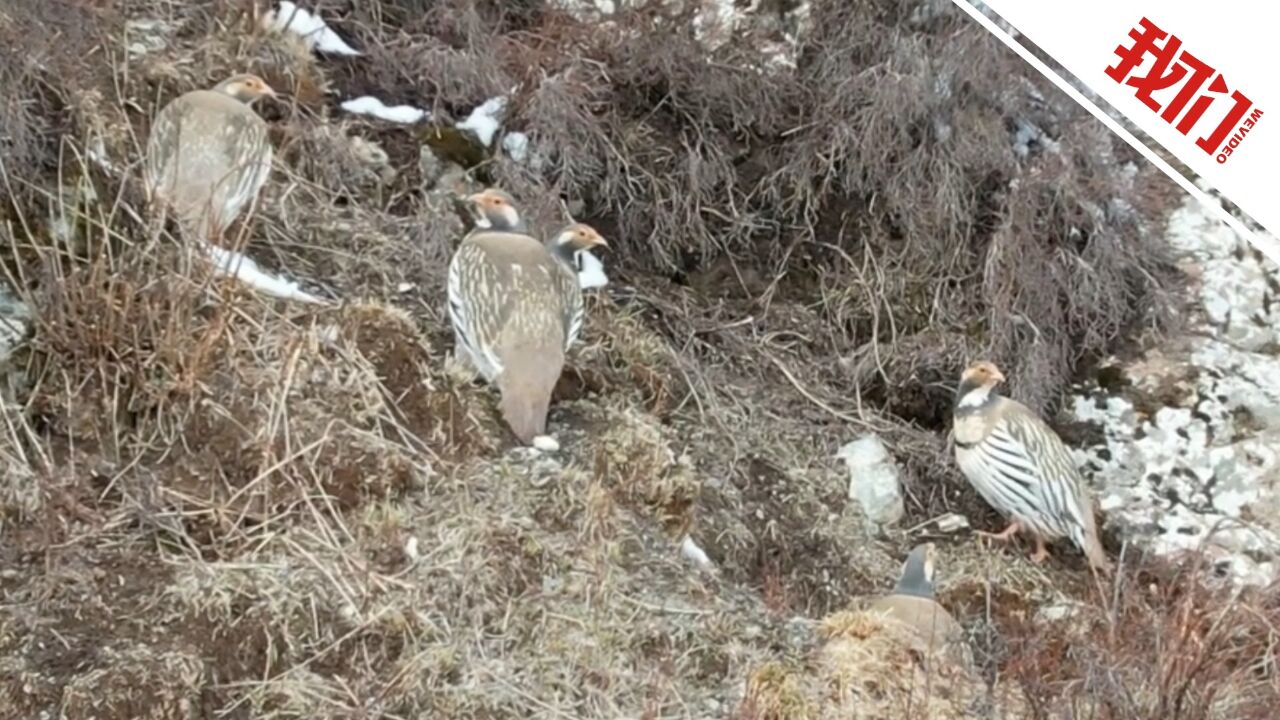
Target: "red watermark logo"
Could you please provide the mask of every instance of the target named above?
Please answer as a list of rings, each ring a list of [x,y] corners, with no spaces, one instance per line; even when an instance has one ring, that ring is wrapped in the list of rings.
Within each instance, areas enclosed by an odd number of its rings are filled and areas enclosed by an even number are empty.
[[[1154,25],[1148,18],[1142,17],[1139,28],[1130,29],[1129,36],[1135,43],[1130,47],[1119,46],[1114,50],[1119,60],[1104,71],[1114,80],[1137,89],[1135,96],[1168,123],[1173,124],[1177,120],[1175,128],[1185,136],[1194,128],[1215,101],[1229,98],[1230,106],[1212,131],[1194,142],[1207,154],[1215,155],[1218,163],[1224,163],[1235,151],[1263,114],[1242,91],[1230,89],[1223,75],[1207,63],[1183,49],[1181,40]],[[1177,93],[1163,106],[1151,94],[1177,86]],[[1151,55],[1155,61],[1144,75],[1133,72]],[[1218,110],[1228,103],[1218,102]],[[1208,83],[1206,92],[1199,93]]]

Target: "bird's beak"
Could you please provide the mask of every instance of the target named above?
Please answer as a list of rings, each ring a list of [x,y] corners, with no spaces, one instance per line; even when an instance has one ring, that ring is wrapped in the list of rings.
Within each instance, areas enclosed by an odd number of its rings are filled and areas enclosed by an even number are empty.
[[[997,382],[1001,383],[1006,382],[1006,378],[1003,373],[997,370],[994,374],[993,377]]]
[[[593,246],[594,247],[598,247],[609,248],[609,246],[605,239],[601,237],[597,239]]]

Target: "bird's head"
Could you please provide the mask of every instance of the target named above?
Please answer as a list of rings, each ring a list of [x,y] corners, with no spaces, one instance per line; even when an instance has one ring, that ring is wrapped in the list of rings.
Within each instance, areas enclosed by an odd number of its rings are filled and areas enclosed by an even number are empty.
[[[593,249],[599,247],[608,247],[607,242],[595,229],[588,225],[580,223],[575,223],[569,225],[561,230],[552,238],[551,244],[555,249],[567,250],[569,254]]]
[[[932,598],[934,594],[934,561],[936,554],[936,546],[929,541],[916,546],[911,550],[904,564],[895,592],[901,594]]]
[[[495,230],[523,230],[523,222],[514,200],[509,194],[496,188],[489,188],[481,192],[469,195],[466,200],[477,226]]]
[[[987,361],[980,361],[971,365],[962,373],[961,380],[962,385],[968,385],[973,387],[993,388],[1007,379],[994,363]]]
[[[214,90],[228,95],[247,104],[252,102],[262,97],[277,97],[276,93],[262,78],[252,74],[238,74],[227,79],[215,86]]]

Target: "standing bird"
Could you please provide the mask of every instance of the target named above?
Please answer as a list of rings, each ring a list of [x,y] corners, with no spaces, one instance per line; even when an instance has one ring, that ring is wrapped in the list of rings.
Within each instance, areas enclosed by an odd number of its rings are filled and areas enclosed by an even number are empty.
[[[935,547],[932,543],[923,543],[913,548],[907,558],[894,591],[871,602],[867,607],[869,611],[884,614],[910,627],[923,650],[930,655],[940,651],[951,653],[954,658],[967,658],[962,629],[950,614],[936,601],[933,584]]]
[[[174,99],[157,114],[148,139],[144,169],[145,182],[153,196],[173,209],[185,233],[192,233],[201,240],[217,240],[247,204],[253,202],[269,175],[273,154],[266,123],[251,108],[251,103],[261,97],[276,97],[274,90],[256,75],[239,74],[220,82],[211,89],[190,91]]]
[[[984,536],[1005,542],[1021,529],[1035,536],[1036,550],[1031,559],[1039,564],[1049,557],[1045,542],[1066,536],[1085,553],[1093,569],[1109,572],[1111,567],[1099,539],[1095,525],[1092,499],[1068,450],[1056,433],[1026,406],[992,392],[1006,378],[993,363],[977,362],[963,372],[956,398],[954,428],[957,462],[963,473],[985,501],[1011,520],[1009,526],[999,534],[980,532]]]
[[[493,227],[474,230],[464,238],[449,265],[447,287],[449,312],[459,355],[466,358],[487,382],[496,382],[501,395],[500,412],[519,440],[527,445],[545,432],[549,404],[567,352],[581,331],[584,311],[581,293],[573,268],[561,259],[585,248],[608,245],[591,226],[571,223],[544,244],[517,228],[519,216],[505,194],[490,190],[468,197],[478,216],[485,216]]]

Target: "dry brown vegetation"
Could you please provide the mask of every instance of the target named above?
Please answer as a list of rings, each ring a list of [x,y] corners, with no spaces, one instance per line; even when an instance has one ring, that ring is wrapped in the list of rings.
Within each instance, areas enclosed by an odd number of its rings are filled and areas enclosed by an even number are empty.
[[[900,532],[871,537],[831,454],[855,433],[881,432],[908,472],[908,528],[950,509],[987,528],[996,522],[955,473],[944,441],[954,379],[964,361],[981,353],[1007,367],[1015,396],[1048,410],[1074,373],[1159,321],[1175,279],[1158,238],[1170,190],[1087,117],[943,3],[884,0],[816,4],[791,68],[767,65],[758,47],[781,36],[794,2],[761,3],[752,23],[711,54],[689,32],[690,13],[651,1],[597,24],[538,3],[391,0],[322,3],[323,13],[366,57],[319,58],[292,40],[255,30],[253,2],[11,0],[0,8],[0,212],[6,277],[36,318],[29,341],[7,370],[0,452],[0,717],[195,718],[850,717],[851,707],[872,717],[1260,718],[1277,705],[1275,599],[1226,597],[1189,572],[1129,571],[1119,589],[1091,589],[1077,557],[1034,570],[1017,553],[981,553],[968,538],[945,545],[941,595],[983,648],[978,675],[924,674],[887,631],[850,607],[889,586],[911,539]],[[562,380],[550,423],[565,450],[551,457],[512,447],[487,390],[446,368],[451,341],[442,310],[442,271],[463,228],[455,190],[494,182],[508,188],[543,229],[569,204],[610,239],[608,292],[591,294],[585,337]],[[289,100],[263,106],[281,160],[254,216],[233,229],[260,263],[307,278],[344,302],[329,309],[270,301],[209,275],[168,232],[149,221],[137,168],[150,117],[167,99],[245,69],[261,74]],[[539,171],[478,147],[446,121],[515,86],[507,127],[527,132],[544,162]],[[341,113],[338,101],[363,94],[429,106],[441,122],[413,129]],[[1068,597],[1088,603],[1070,622],[1035,622],[1039,604]],[[717,571],[695,570],[676,550],[686,535],[706,549]],[[1037,124],[1055,140],[1014,152],[1019,124]]]

